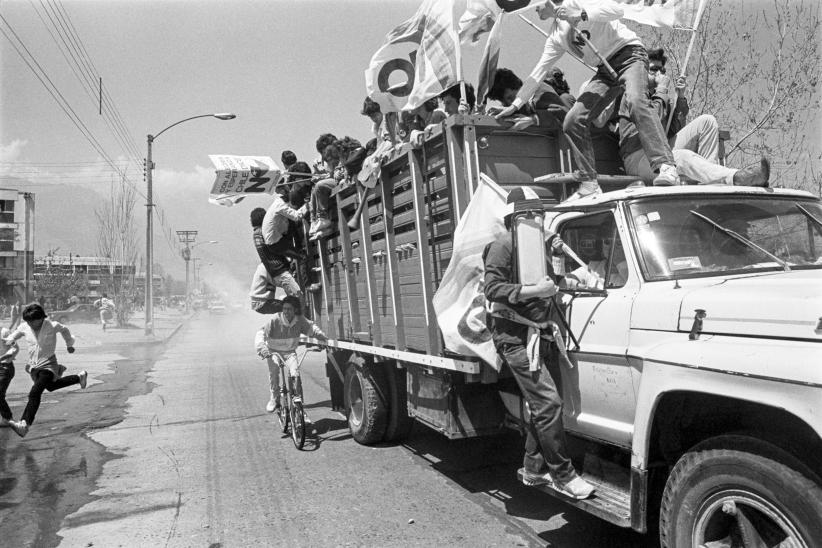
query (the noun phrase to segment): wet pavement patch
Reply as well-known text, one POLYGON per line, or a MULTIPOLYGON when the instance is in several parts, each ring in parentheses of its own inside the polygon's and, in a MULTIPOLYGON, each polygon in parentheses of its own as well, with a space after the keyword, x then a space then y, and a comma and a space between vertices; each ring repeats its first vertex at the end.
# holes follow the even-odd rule
MULTIPOLYGON (((42 406, 27 438, 20 439, 10 429, 0 428, 0 538, 3 546, 22 546, 55 547, 62 538, 57 534, 65 517, 97 498, 91 495, 106 462, 119 457, 83 434, 92 430, 109 427, 122 421, 126 413, 126 403, 129 397, 150 393, 154 386, 146 381, 148 373, 163 350, 160 346, 131 348, 120 353, 127 358, 115 361, 110 373, 98 376, 102 383, 91 386, 82 393, 76 390, 50 393, 49 398, 58 402, 53 405, 42 406)), ((26 403, 19 398, 8 400, 15 413, 26 403)))

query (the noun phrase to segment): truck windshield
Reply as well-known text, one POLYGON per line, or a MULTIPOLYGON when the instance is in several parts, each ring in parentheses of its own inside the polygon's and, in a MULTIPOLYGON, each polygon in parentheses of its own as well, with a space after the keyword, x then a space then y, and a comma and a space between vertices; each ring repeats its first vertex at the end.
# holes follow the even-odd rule
POLYGON ((648 280, 660 280, 717 275, 731 271, 747 272, 765 270, 822 268, 822 204, 818 200, 790 197, 712 196, 701 195, 674 198, 638 200, 629 204, 629 211, 635 230, 634 234, 644 278, 648 280))

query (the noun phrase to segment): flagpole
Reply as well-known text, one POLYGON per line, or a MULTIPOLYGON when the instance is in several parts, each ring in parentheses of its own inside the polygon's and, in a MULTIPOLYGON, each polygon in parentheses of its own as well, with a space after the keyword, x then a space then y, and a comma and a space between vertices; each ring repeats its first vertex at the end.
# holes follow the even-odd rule
POLYGON ((457 80, 460 85, 460 101, 458 111, 461 114, 467 114, 471 111, 467 101, 467 96, 466 85, 463 76, 461 49, 461 45, 458 26, 459 22, 457 15, 459 8, 459 2, 454 1, 452 7, 452 28, 453 38, 455 45, 455 59, 457 80))
MULTIPOLYGON (((692 34, 685 56, 680 74, 682 77, 687 73, 687 67, 695 42, 697 29, 701 19, 705 3, 705 0, 701 0, 697 12, 693 27, 691 30, 692 34)), ((676 97, 674 104, 670 110, 665 130, 666 137, 670 128, 678 100, 680 96, 680 92, 675 83, 676 97)))

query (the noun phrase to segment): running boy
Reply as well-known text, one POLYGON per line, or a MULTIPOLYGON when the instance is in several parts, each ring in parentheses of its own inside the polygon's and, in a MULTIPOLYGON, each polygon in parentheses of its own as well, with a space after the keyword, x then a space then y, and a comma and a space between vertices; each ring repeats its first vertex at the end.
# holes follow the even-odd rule
POLYGON ((11 331, 7 328, 3 327, 0 331, 0 352, 3 352, 0 356, 0 427, 9 426, 12 418, 12 414, 5 398, 6 392, 9 385, 15 374, 15 370, 13 360, 19 349, 16 343, 6 344, 4 339, 10 335, 11 331))
POLYGON ((269 371, 270 391, 270 399, 266 407, 266 412, 273 412, 280 407, 279 395, 280 391, 278 363, 272 358, 272 353, 278 353, 287 366, 290 378, 296 378, 295 389, 297 394, 302 395, 301 381, 299 375, 299 363, 296 353, 300 335, 307 335, 323 341, 327 340, 326 335, 311 321, 302 316, 299 298, 289 295, 283 299, 282 311, 276 314, 263 326, 257 332, 255 338, 255 348, 259 356, 267 361, 269 371))
POLYGON ((30 374, 34 383, 29 393, 28 402, 20 421, 10 421, 9 425, 19 436, 24 437, 33 423, 40 404, 42 394, 44 390, 52 391, 76 384, 85 390, 87 381, 87 373, 84 369, 77 375, 61 376, 66 368, 58 363, 55 354, 57 333, 64 338, 69 354, 74 352, 74 339, 66 326, 48 319, 44 310, 37 302, 25 306, 22 313, 22 318, 25 323, 3 340, 6 345, 14 344, 17 339, 25 336, 28 344, 29 358, 26 369, 30 374))

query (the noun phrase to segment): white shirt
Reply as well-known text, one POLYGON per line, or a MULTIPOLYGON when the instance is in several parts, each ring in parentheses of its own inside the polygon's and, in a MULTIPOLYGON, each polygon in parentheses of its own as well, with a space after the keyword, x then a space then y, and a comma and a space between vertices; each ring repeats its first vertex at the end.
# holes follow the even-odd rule
POLYGON ((296 221, 302 219, 303 213, 299 210, 295 210, 278 195, 275 194, 273 202, 266 212, 261 228, 262 233, 265 243, 269 245, 277 243, 287 231, 289 227, 289 220, 296 221))
MULTIPOLYGON (((579 22, 576 27, 579 32, 584 34, 605 60, 626 46, 633 45, 642 46, 642 42, 636 34, 618 20, 624 15, 624 6, 611 0, 565 0, 562 5, 575 14, 584 8, 588 16, 588 20, 579 22)), ((541 58, 523 84, 513 105, 519 108, 533 97, 543 81, 559 59, 566 53, 578 58, 587 64, 596 67, 602 63, 591 48, 578 40, 570 25, 567 21, 555 19, 552 25, 551 32, 546 40, 541 58)))
POLYGON ((55 358, 56 346, 56 336, 58 332, 64 339, 67 347, 73 347, 75 341, 67 327, 55 321, 45 318, 39 331, 36 335, 26 322, 22 323, 10 336, 5 339, 5 344, 10 344, 20 338, 25 337, 28 347, 29 357, 28 364, 31 369, 48 369, 54 373, 55 377, 59 377, 59 367, 55 358))

